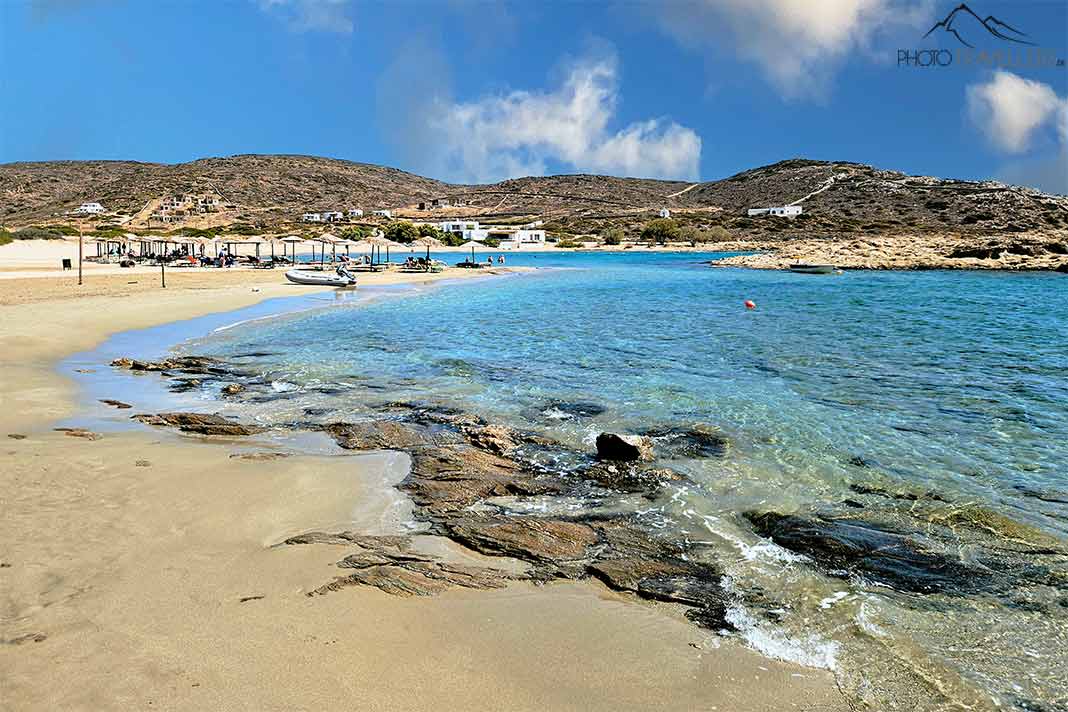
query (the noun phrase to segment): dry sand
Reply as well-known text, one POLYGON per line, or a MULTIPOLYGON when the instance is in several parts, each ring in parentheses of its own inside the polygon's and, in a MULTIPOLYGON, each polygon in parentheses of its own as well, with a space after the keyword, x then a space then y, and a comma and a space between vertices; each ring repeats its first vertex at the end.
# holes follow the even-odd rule
MULTIPOLYGON (((383 532, 395 527, 396 496, 387 483, 403 476, 408 461, 402 454, 308 455, 257 463, 229 456, 249 443, 215 442, 140 429, 84 440, 50 430, 57 419, 74 415, 74 386, 54 365, 66 355, 90 348, 116 332, 251 304, 264 298, 300 293, 281 282, 281 273, 222 271, 179 276, 167 290, 113 276, 94 276, 80 292, 56 278, 0 281, 0 642, 0 707, 7 710, 585 709, 845 710, 831 674, 773 661, 693 626, 669 607, 648 605, 610 592, 595 584, 517 585, 495 592, 452 592, 432 598, 396 598, 374 589, 348 588, 321 597, 304 594, 334 578, 341 550, 326 546, 271 547, 293 532, 344 527, 383 532)), ((363 283, 426 279, 420 275, 373 275, 363 283)), ((451 544, 454 556, 472 557, 451 544)))

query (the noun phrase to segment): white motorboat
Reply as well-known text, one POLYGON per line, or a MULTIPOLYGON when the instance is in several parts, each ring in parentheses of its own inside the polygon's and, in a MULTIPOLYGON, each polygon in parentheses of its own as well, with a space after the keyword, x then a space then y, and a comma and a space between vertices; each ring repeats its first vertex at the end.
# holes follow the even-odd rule
POLYGON ((817 264, 797 263, 788 265, 789 271, 798 273, 811 274, 833 274, 836 266, 828 264, 817 264))
POLYGON ((356 278, 345 270, 334 273, 324 271, 305 269, 292 269, 285 273, 287 280, 296 284, 320 286, 348 287, 356 285, 356 278))

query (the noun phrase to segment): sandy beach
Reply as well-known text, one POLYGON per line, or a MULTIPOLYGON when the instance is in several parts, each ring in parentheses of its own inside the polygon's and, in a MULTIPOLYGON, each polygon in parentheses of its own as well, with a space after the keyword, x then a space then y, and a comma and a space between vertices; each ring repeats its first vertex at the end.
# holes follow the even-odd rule
MULTIPOLYGON (((398 453, 346 454, 339 450, 272 460, 231 456, 279 449, 277 444, 186 437, 140 427, 85 439, 52 430, 57 421, 78 422, 76 384, 56 366, 65 357, 91 348, 117 332, 241 308, 265 299, 308 292, 283 282, 281 271, 225 270, 169 271, 165 291, 152 270, 91 269, 79 290, 75 275, 27 276, 47 265, 6 260, 0 253, 0 402, 0 507, 0 672, 5 710, 197 709, 271 710, 312 709, 599 709, 846 710, 831 673, 767 659, 739 644, 696 627, 669 606, 653 606, 588 582, 537 586, 520 582, 496 591, 453 590, 433 597, 405 598, 358 586, 319 596, 304 595, 337 577, 337 553, 327 546, 274 547, 287 537, 306 531, 346 529, 375 534, 395 533, 403 520, 404 502, 390 486, 406 473, 408 456, 398 453)), ((362 274, 362 286, 473 276, 452 268, 439 275, 362 274)), ((483 558, 444 540, 425 538, 422 545, 463 563, 483 558)))

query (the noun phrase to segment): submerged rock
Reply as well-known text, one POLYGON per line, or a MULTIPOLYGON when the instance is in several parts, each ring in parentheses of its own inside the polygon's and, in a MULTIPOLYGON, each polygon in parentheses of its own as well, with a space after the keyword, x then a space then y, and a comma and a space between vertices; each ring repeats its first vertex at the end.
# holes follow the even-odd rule
POLYGON ((569 420, 579 418, 593 418, 606 412, 607 408, 599 403, 580 401, 550 401, 541 406, 537 410, 538 415, 549 420, 569 420))
POLYGON ((581 472, 582 476, 608 488, 631 493, 654 492, 667 482, 681 482, 687 480, 684 475, 668 468, 641 468, 633 463, 602 461, 594 464, 581 472))
POLYGON ((655 450, 662 456, 672 458, 705 458, 722 456, 728 448, 729 440, 721 431, 713 426, 702 424, 697 424, 688 428, 674 427, 655 428, 641 432, 645 436, 653 439, 655 450))
POLYGON ((602 460, 627 461, 651 461, 653 457, 653 450, 652 441, 647 437, 636 435, 623 435, 607 432, 603 432, 596 438, 597 457, 602 460))
POLYGON ((750 512, 745 514, 758 533, 789 550, 809 556, 830 575, 839 576, 853 574, 900 591, 923 594, 968 595, 982 592, 1006 593, 1026 584, 1068 588, 1063 549, 1032 547, 1024 551, 998 550, 954 537, 952 530, 932 528, 923 531, 899 529, 865 520, 821 515, 789 515, 772 512, 758 513, 750 512))
POLYGON ((222 387, 221 392, 224 395, 235 395, 240 393, 246 390, 244 385, 236 383, 232 383, 226 385, 222 387))
POLYGON ((154 414, 137 414, 131 418, 147 425, 176 427, 182 432, 215 436, 246 436, 262 432, 263 428, 257 426, 245 425, 218 415, 183 412, 154 414))
POLYGON ((99 399, 101 403, 112 406, 118 409, 129 409, 133 406, 124 402, 112 399, 99 399))

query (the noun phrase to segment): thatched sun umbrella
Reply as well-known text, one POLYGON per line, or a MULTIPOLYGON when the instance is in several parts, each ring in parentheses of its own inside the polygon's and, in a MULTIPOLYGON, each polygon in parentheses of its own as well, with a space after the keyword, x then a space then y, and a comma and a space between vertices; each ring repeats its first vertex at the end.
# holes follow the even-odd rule
POLYGON ((297 244, 304 242, 302 237, 295 235, 290 235, 281 238, 279 241, 283 243, 283 257, 286 257, 286 245, 292 245, 292 253, 293 251, 292 259, 294 266, 297 262, 296 247, 297 244))
POLYGON ((430 265, 430 247, 440 247, 444 245, 440 240, 430 236, 424 236, 414 240, 411 245, 426 246, 426 254, 427 268, 429 271, 430 265))

